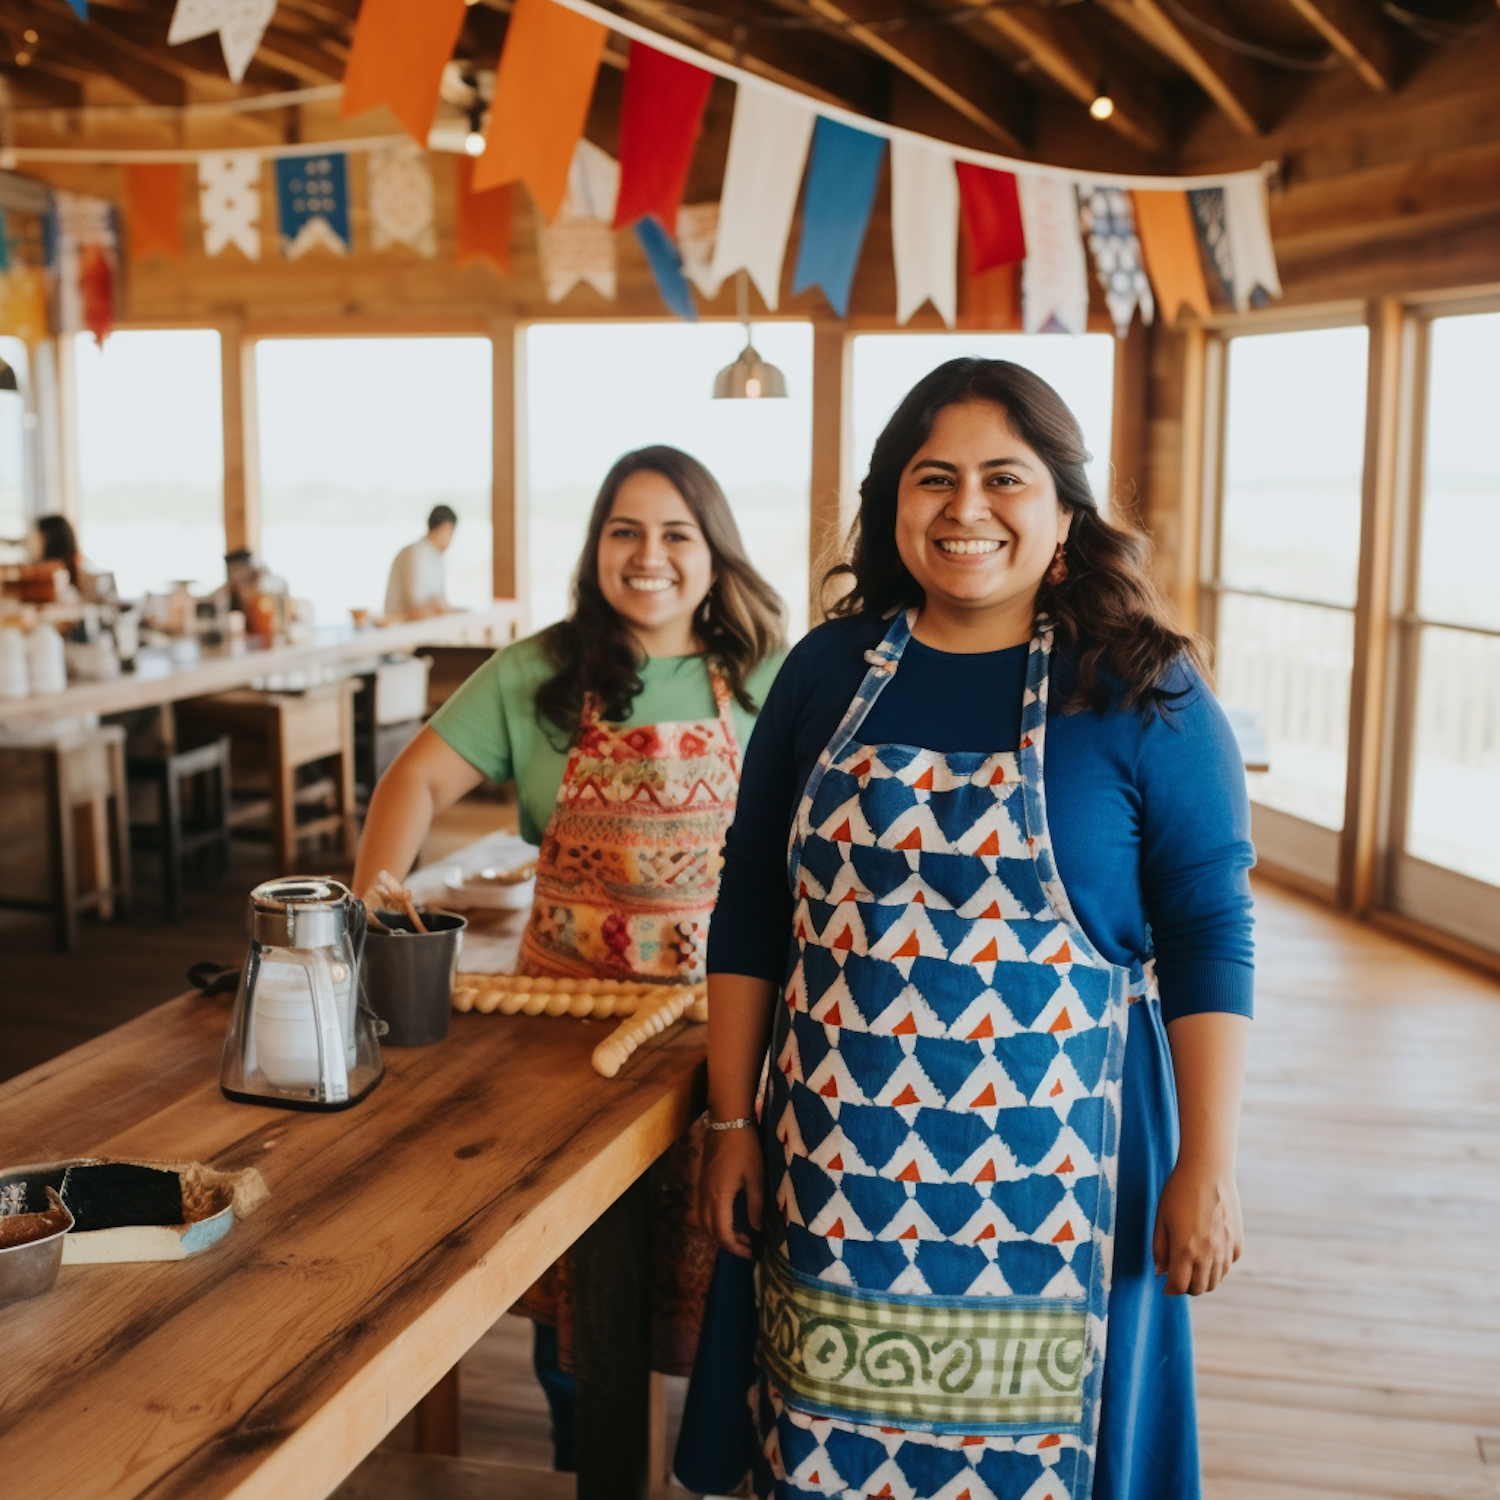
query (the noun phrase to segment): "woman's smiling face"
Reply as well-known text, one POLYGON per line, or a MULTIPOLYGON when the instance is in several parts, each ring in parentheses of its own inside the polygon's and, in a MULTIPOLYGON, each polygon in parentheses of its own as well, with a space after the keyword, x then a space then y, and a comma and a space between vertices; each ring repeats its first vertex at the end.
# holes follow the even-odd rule
POLYGON ((714 581, 713 556, 693 512, 671 481, 655 471, 639 470, 624 480, 617 492, 598 544, 597 565, 600 589, 609 605, 624 619, 649 656, 691 655, 699 648, 693 631, 697 614, 714 581))
POLYGON ((925 612, 978 622, 980 618, 1014 620, 1023 640, 1029 633, 1036 593, 1059 545, 1068 535, 1072 516, 1059 502, 1052 474, 1040 456, 1014 432, 1004 407, 976 399, 942 409, 935 420, 927 440, 907 464, 898 486, 895 542, 903 563, 927 596, 925 612))

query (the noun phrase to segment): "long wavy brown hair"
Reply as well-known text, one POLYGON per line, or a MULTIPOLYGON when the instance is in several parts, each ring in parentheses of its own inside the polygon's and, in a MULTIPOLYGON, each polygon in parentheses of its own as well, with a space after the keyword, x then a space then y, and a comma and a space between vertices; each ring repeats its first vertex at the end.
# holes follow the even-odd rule
POLYGON ((780 597, 749 561, 731 507, 716 479, 700 461, 675 447, 656 445, 625 453, 611 468, 596 497, 572 585, 572 606, 568 617, 542 632, 542 645, 553 675, 536 691, 537 720, 571 737, 579 725, 585 696, 592 693, 604 720, 626 719, 632 701, 642 690, 640 649, 626 623, 605 600, 598 578, 598 547, 619 490, 627 479, 639 472, 655 472, 672 484, 690 509, 710 549, 715 580, 695 619, 695 635, 709 661, 720 670, 734 698, 750 713, 758 708, 746 685, 753 668, 784 644, 784 606, 780 597))
POLYGON ((1042 580, 1035 602, 1036 617, 1047 616, 1076 661, 1077 685, 1063 709, 1104 711, 1114 698, 1106 673, 1122 684, 1125 707, 1164 708, 1177 693, 1166 685, 1175 665, 1184 660, 1205 671, 1206 655, 1200 639, 1177 629, 1151 576, 1151 541, 1127 516, 1112 520, 1101 514, 1084 469, 1090 458, 1078 422, 1056 391, 1036 374, 1010 361, 966 357, 950 360, 924 377, 905 397, 878 438, 860 494, 860 511, 850 535, 848 560, 831 568, 823 580, 824 591, 846 590, 829 609, 833 615, 877 614, 922 605, 924 593, 899 556, 895 539, 898 487, 904 470, 925 443, 941 410, 975 400, 1001 406, 1016 434, 1043 459, 1054 480, 1059 503, 1073 518, 1065 550, 1068 577, 1058 585, 1042 580))

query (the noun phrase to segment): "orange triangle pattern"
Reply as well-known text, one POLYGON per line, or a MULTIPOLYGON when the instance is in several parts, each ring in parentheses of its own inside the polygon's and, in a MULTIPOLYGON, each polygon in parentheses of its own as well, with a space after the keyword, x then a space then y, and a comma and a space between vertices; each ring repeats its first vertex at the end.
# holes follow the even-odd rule
POLYGON ((922 847, 920 828, 914 827, 909 834, 895 845, 895 849, 921 851, 922 847))
POLYGON ((917 934, 913 931, 893 956, 896 958, 913 957, 921 956, 921 949, 917 934))

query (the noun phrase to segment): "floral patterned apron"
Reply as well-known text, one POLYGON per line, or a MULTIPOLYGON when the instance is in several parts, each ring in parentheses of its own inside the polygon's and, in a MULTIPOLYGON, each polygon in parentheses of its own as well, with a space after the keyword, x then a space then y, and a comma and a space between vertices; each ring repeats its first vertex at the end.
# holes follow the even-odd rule
MULTIPOLYGON (((534 903, 523 937, 518 972, 537 976, 635 978, 666 982, 696 982, 704 977, 708 926, 717 893, 725 837, 737 802, 741 753, 731 714, 731 694, 720 672, 710 667, 717 719, 619 725, 603 723, 593 699, 588 697, 540 849, 534 903)), ((703 1146, 703 1127, 698 1124, 662 1156, 657 1171, 653 1258, 652 1368, 670 1374, 687 1375, 692 1365, 715 1253, 714 1241, 690 1222, 703 1146)), ((558 1330, 562 1368, 572 1368, 572 1305, 567 1257, 562 1258, 527 1292, 517 1310, 558 1330)))
POLYGON ((795 901, 795 961, 775 1023, 763 1127, 769 1183, 766 1245, 759 1266, 761 1432, 779 1494, 938 1500, 1086 1500, 1092 1489, 1111 1267, 1120 1099, 1128 1001, 1151 988, 1145 968, 1111 966, 1083 934, 1055 868, 1046 815, 1042 766, 1052 629, 1043 621, 1031 646, 1018 752, 941 754, 912 746, 864 744, 859 727, 901 661, 915 615, 896 615, 845 718, 809 778, 792 832, 788 869, 795 901))

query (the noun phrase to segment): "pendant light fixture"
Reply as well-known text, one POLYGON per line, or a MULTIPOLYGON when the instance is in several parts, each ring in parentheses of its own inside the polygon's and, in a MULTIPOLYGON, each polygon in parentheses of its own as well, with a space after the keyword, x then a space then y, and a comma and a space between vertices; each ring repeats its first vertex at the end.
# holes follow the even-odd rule
POLYGON ((714 382, 713 397, 717 399, 742 399, 787 398, 785 374, 777 367, 765 361, 755 349, 748 311, 748 287, 747 272, 739 270, 736 281, 737 314, 745 326, 747 343, 745 347, 733 363, 718 372, 714 382))

